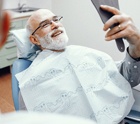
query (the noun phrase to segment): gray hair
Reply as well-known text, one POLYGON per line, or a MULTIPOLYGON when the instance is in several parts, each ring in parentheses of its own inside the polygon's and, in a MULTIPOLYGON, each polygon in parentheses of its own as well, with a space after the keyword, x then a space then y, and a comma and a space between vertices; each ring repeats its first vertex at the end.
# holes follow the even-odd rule
POLYGON ((31 33, 32 35, 33 29, 31 23, 30 24, 28 20, 25 26, 27 34, 28 37, 30 37, 31 33))

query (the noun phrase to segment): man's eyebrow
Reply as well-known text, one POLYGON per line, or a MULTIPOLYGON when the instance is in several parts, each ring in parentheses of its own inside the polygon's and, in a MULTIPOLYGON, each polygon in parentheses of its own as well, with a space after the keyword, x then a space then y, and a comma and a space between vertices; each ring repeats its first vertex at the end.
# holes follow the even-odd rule
POLYGON ((51 18, 56 18, 58 16, 54 16, 51 18))
MULTIPOLYGON (((46 20, 50 20, 51 19, 47 19, 40 22, 41 23, 42 23, 46 21, 46 20)), ((52 19, 56 18, 58 16, 53 16, 52 19)))
POLYGON ((52 16, 52 18, 43 20, 42 22, 46 21, 47 20, 48 20, 58 17, 56 16, 52 16))

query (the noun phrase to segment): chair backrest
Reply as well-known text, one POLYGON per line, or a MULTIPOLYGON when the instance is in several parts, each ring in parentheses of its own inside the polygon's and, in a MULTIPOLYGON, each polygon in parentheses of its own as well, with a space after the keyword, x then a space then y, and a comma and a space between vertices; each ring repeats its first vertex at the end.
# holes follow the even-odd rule
POLYGON ((24 70, 29 67, 32 62, 33 61, 31 61, 24 59, 18 59, 13 63, 12 70, 12 95, 14 104, 15 110, 19 110, 19 85, 17 80, 15 76, 16 74, 24 70))
POLYGON ((15 110, 19 110, 19 87, 18 82, 15 76, 18 73, 24 70, 29 67, 29 66, 32 62, 32 61, 36 56, 37 55, 36 52, 41 49, 40 48, 30 42, 26 29, 20 29, 16 30, 12 30, 11 33, 13 34, 13 38, 16 44, 17 48, 17 56, 18 58, 22 58, 23 59, 18 59, 13 63, 12 70, 12 93, 15 109, 15 110))
POLYGON ((29 60, 33 60, 36 56, 38 51, 40 51, 40 48, 36 45, 31 43, 29 39, 28 33, 27 33, 26 29, 20 29, 16 30, 12 30, 11 32, 13 36, 13 38, 16 44, 17 48, 17 57, 20 58, 24 58, 29 60))

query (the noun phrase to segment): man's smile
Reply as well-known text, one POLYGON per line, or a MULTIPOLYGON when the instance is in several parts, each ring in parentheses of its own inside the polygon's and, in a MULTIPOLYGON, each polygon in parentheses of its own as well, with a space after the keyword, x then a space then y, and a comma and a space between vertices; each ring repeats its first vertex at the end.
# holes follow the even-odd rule
POLYGON ((51 37, 55 37, 63 33, 63 31, 62 30, 58 30, 54 32, 51 36, 51 37))

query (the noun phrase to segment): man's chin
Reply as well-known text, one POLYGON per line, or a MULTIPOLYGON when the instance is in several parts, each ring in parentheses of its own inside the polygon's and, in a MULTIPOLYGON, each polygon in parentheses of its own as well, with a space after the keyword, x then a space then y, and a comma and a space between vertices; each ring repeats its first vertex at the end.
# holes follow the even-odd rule
POLYGON ((55 37, 49 37, 49 41, 46 46, 47 49, 58 51, 63 51, 66 47, 68 42, 68 38, 66 34, 65 36, 63 33, 55 37))

